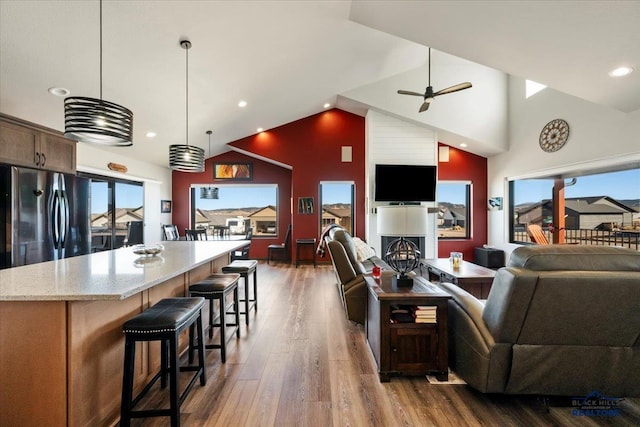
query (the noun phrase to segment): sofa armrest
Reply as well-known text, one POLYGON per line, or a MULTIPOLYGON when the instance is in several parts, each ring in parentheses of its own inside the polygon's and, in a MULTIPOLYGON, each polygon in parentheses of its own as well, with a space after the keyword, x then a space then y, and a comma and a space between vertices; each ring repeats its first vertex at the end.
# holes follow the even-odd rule
POLYGON ((443 282, 438 285, 452 296, 453 300, 469 318, 469 319, 477 329, 478 334, 477 336, 481 338, 483 347, 488 351, 495 343, 494 339, 482 318, 482 314, 484 309, 484 304, 478 299, 461 288, 454 284, 443 282))
POLYGON ((441 287, 453 297, 449 302, 449 362, 452 369, 471 386, 482 392, 504 392, 510 370, 512 347, 511 343, 496 343, 482 318, 484 307, 483 303, 464 290, 451 283, 440 283, 441 287))

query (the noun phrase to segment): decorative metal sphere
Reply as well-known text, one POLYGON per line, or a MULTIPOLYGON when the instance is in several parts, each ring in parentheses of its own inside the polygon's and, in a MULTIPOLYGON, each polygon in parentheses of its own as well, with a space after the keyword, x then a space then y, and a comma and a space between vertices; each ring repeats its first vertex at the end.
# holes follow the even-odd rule
POLYGON ((403 275, 416 269, 419 265, 421 252, 419 250, 416 244, 411 241, 402 238, 394 241, 390 244, 385 255, 385 260, 393 270, 403 275))

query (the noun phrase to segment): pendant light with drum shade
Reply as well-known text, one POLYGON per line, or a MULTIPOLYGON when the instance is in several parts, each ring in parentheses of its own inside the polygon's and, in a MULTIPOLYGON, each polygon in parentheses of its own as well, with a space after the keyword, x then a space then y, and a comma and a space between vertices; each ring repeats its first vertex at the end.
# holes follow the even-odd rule
POLYGON ((180 45, 186 52, 186 139, 185 144, 175 144, 170 146, 169 159, 169 168, 176 171, 187 172, 204 172, 204 149, 194 146, 189 146, 188 141, 188 55, 188 51, 192 45, 190 41, 186 40, 181 40, 180 45))
POLYGON ((102 0, 100 0, 100 98, 78 97, 69 97, 64 100, 65 120, 65 137, 82 142, 113 146, 119 146, 123 147, 132 145, 133 131, 133 113, 128 109, 115 103, 102 100, 102 0))
MULTIPOLYGON (((200 188, 200 198, 203 199, 218 199, 218 189, 219 188, 210 186, 206 188, 204 187, 200 188)), ((211 156, 211 145, 210 147, 211 140, 211 136, 212 132, 213 131, 209 130, 205 132, 209 137, 209 156, 211 156)))

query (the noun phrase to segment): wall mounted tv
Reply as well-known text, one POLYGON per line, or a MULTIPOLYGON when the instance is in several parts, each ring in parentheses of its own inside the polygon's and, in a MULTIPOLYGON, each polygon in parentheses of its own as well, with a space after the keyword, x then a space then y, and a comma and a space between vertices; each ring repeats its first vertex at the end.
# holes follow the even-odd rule
POLYGON ((424 165, 391 165, 377 164, 375 168, 375 179, 374 200, 380 202, 418 202, 435 201, 437 179, 436 166, 424 165))

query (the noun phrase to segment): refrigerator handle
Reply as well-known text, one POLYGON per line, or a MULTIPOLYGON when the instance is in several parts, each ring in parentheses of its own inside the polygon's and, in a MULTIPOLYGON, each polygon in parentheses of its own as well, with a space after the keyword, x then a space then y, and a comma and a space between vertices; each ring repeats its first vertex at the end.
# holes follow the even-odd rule
POLYGON ((61 213, 60 198, 59 191, 54 189, 54 193, 51 213, 52 217, 53 243, 55 250, 59 249, 61 239, 60 238, 61 213))
POLYGON ((61 210, 62 222, 60 241, 62 247, 66 246, 66 239, 70 224, 69 223, 69 201, 67 196, 66 191, 61 191, 60 194, 61 203, 60 210, 61 210))

